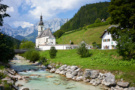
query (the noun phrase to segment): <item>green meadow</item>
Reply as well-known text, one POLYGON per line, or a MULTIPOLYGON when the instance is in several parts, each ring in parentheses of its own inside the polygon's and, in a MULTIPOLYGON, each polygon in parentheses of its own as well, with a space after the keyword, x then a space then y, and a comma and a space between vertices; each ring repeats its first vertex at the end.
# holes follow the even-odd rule
POLYGON ((115 74, 116 75, 116 79, 118 80, 123 78, 123 80, 127 81, 132 83, 132 84, 130 85, 135 86, 135 84, 134 85, 133 83, 135 83, 135 64, 135 60, 127 61, 128 60, 123 60, 122 57, 117 54, 116 50, 89 50, 89 51, 91 54, 91 56, 87 58, 80 58, 80 57, 76 52, 78 51, 75 49, 73 50, 59 50, 57 53, 57 54, 56 58, 52 59, 51 59, 49 55, 49 51, 42 51, 40 52, 40 56, 45 56, 48 60, 48 62, 59 64, 76 65, 80 67, 80 68, 87 69, 85 68, 99 70, 102 72, 106 72, 106 71, 108 72, 109 71, 115 74))

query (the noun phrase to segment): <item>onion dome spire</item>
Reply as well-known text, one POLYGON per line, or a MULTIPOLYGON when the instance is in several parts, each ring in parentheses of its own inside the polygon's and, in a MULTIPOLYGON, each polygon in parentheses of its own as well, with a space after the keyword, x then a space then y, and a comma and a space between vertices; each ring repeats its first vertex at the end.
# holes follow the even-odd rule
POLYGON ((40 17, 40 20, 39 25, 44 25, 42 18, 42 14, 40 17))

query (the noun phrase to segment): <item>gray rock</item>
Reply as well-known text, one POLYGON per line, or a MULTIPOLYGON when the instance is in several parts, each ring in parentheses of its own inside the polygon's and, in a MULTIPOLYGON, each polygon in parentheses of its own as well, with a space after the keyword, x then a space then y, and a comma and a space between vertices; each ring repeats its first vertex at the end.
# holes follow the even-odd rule
POLYGON ((135 87, 129 87, 128 90, 135 90, 135 87))
POLYGON ((93 85, 96 86, 100 84, 101 84, 101 80, 97 79, 93 79, 89 82, 93 85))
POLYGON ((99 73, 99 71, 95 70, 91 70, 90 73, 90 78, 94 79, 98 77, 99 73))
POLYGON ((90 82, 90 79, 85 79, 83 80, 86 84, 86 82, 90 82))
POLYGON ((105 77, 106 76, 102 73, 99 73, 98 78, 98 79, 103 80, 105 77))
POLYGON ((71 72, 67 72, 66 74, 66 78, 70 78, 69 79, 73 78, 73 74, 72 76, 71 72))
POLYGON ((54 68, 53 68, 49 71, 52 73, 54 73, 56 69, 54 68))
POLYGON ((48 69, 52 69, 54 67, 49 64, 47 67, 48 69))
POLYGON ((60 73, 60 70, 58 69, 56 69, 55 73, 58 74, 60 73))
POLYGON ((79 71, 73 71, 72 74, 73 76, 77 76, 78 72, 79 71))
POLYGON ((83 76, 83 71, 78 71, 78 76, 83 76))
POLYGON ((116 85, 115 78, 115 76, 109 72, 110 73, 106 73, 105 75, 106 77, 102 80, 102 84, 106 85, 107 86, 116 85))
POLYGON ((29 90, 29 88, 24 88, 21 90, 29 90))
POLYGON ((66 70, 65 69, 67 66, 68 65, 63 65, 58 69, 62 70, 66 70))
POLYGON ((84 80, 86 78, 90 78, 90 74, 91 70, 89 69, 85 69, 83 76, 84 80))
POLYGON ((73 71, 77 69, 79 67, 75 66, 71 66, 70 69, 71 67, 71 71, 73 71))
POLYGON ((129 86, 129 82, 117 82, 117 85, 125 88, 129 86))
POLYGON ((75 76, 74 75, 72 79, 75 80, 76 80, 77 77, 75 76))
POLYGON ((77 76, 76 79, 78 81, 82 81, 83 80, 83 76, 77 76))
POLYGON ((58 74, 66 75, 66 71, 60 71, 60 73, 58 74))

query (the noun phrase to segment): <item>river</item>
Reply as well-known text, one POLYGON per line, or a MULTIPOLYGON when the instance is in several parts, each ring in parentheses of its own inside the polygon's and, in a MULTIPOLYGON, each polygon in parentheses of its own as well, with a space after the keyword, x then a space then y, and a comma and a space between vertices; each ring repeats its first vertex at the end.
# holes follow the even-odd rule
POLYGON ((24 80, 19 80, 14 84, 18 85, 19 84, 24 86, 19 87, 19 90, 20 90, 25 87, 29 88, 31 90, 101 90, 100 87, 96 87, 82 82, 78 82, 71 80, 67 79, 63 76, 57 74, 51 73, 50 73, 44 69, 40 70, 42 69, 40 68, 32 63, 31 63, 23 58, 23 57, 16 55, 12 61, 11 59, 10 65, 11 63, 11 68, 15 70, 16 71, 18 71, 18 74, 22 76, 25 76, 30 77, 28 79, 24 80))

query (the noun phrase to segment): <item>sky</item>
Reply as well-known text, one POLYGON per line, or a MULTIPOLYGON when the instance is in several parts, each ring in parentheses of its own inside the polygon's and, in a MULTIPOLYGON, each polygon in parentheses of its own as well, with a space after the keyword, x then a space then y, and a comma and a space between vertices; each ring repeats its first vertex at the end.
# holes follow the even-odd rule
POLYGON ((7 13, 11 16, 9 17, 4 18, 4 23, 6 23, 10 25, 10 26, 15 28, 16 27, 20 26, 24 28, 32 26, 36 23, 39 22, 40 15, 42 14, 43 18, 43 20, 49 20, 55 18, 60 18, 71 19, 80 8, 80 7, 85 5, 88 4, 100 2, 109 1, 111 0, 3 0, 1 3, 9 6, 9 8, 7 8, 7 13))

